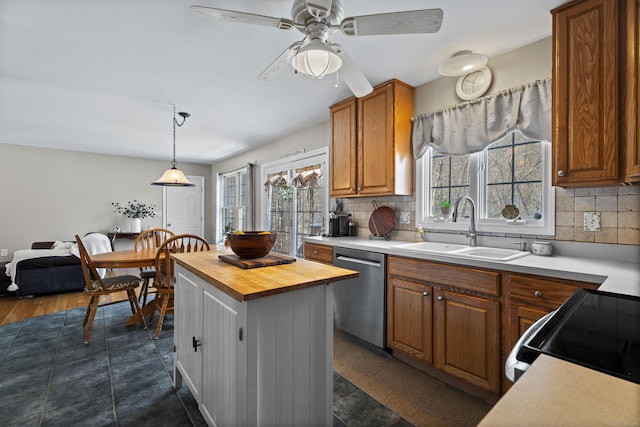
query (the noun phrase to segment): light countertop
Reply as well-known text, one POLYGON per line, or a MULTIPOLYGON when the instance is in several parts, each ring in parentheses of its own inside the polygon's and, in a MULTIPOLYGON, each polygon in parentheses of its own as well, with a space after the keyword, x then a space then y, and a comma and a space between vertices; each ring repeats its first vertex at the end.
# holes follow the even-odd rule
POLYGON ((491 410, 480 423, 480 427, 497 426, 590 426, 601 425, 636 426, 640 425, 640 385, 559 359, 542 354, 491 410))
POLYGON ((387 241, 380 239, 371 240, 357 237, 308 237, 307 241, 333 246, 414 258, 482 268, 582 281, 599 284, 599 290, 603 291, 640 296, 640 263, 571 256, 537 256, 533 254, 507 262, 491 261, 454 257, 443 254, 434 254, 395 248, 394 246, 412 242, 398 241, 387 241))

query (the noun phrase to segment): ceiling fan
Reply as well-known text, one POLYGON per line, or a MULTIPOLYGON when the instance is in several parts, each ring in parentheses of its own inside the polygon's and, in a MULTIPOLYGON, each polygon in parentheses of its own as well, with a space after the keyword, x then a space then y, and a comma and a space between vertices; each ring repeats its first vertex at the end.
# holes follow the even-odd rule
POLYGON ((270 79, 284 64, 291 62, 296 72, 301 72, 309 77, 318 79, 337 71, 344 82, 357 97, 364 96, 373 90, 371 85, 360 69, 345 52, 341 45, 329 41, 329 34, 338 30, 350 36, 433 33, 438 32, 442 24, 443 12, 440 8, 386 13, 343 18, 342 0, 294 0, 291 11, 291 19, 273 17, 196 5, 191 6, 190 10, 194 13, 220 20, 272 27, 286 30, 295 28, 304 34, 304 38, 293 43, 282 52, 257 78, 265 80, 270 79))

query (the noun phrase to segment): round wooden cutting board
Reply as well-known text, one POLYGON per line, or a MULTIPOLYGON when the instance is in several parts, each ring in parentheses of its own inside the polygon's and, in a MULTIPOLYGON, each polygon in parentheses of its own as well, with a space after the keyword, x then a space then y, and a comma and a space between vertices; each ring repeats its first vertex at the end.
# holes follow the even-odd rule
POLYGON ((374 199, 373 203, 375 210, 371 215, 369 221, 369 229, 372 234, 369 238, 376 237, 383 237, 387 238, 395 225, 396 221, 396 215, 394 210, 387 206, 382 206, 378 207, 377 203, 374 199))

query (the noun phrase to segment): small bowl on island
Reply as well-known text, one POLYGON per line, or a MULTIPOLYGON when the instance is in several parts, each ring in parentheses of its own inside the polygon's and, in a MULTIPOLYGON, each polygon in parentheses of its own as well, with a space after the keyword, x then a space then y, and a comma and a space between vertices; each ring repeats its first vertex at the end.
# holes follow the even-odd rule
POLYGON ((273 233, 269 231, 235 231, 237 232, 228 233, 227 236, 232 250, 240 259, 252 259, 261 258, 268 255, 276 241, 277 237, 277 233, 273 233))

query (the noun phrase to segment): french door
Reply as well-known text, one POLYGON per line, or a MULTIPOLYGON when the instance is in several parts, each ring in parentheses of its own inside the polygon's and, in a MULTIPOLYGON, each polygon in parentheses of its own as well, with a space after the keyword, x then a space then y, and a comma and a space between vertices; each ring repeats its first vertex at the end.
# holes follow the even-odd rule
POLYGON ((263 208, 262 217, 263 224, 271 231, 279 234, 273 252, 298 257, 303 257, 303 244, 306 236, 319 235, 326 231, 326 223, 328 215, 327 168, 327 149, 321 149, 283 160, 273 161, 262 166, 262 181, 264 185, 262 204, 263 208))

